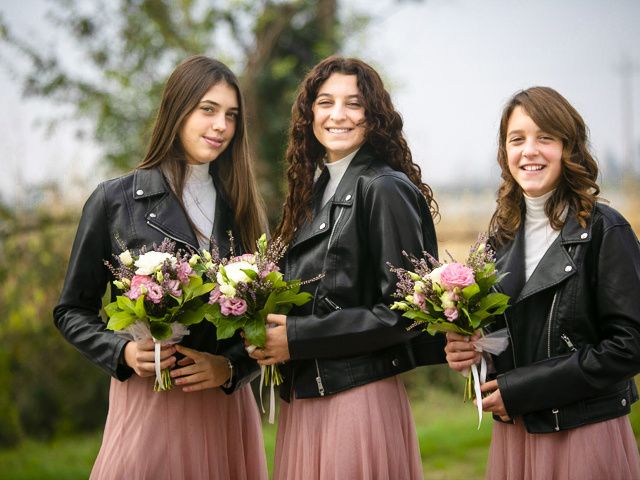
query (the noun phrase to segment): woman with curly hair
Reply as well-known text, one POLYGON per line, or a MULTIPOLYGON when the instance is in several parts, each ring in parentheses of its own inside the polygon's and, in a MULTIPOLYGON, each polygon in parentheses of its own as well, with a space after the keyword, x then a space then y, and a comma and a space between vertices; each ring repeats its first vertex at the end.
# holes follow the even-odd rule
MULTIPOLYGON (((494 414, 493 437, 489 457, 487 479, 543 479, 552 478, 581 479, 639 479, 640 471, 638 449, 627 415, 638 396, 633 376, 640 372, 640 250, 637 238, 628 222, 615 210, 598 202, 597 165, 589 151, 587 128, 579 113, 555 89, 535 87, 517 93, 505 106, 500 124, 498 160, 503 177, 498 193, 497 208, 489 224, 492 241, 497 250, 498 269, 508 273, 498 287, 512 298, 501 325, 509 332, 510 345, 506 352, 492 358, 498 377, 482 385, 484 410, 494 414)), ((448 333, 447 358, 450 367, 461 371, 480 359, 471 340, 448 333)))
POLYGON ((406 319, 389 309, 396 280, 387 263, 411 267, 402 251, 418 256, 424 251, 438 254, 432 214, 438 212, 430 187, 422 181, 420 168, 414 163, 402 131, 403 124, 377 72, 358 59, 330 57, 315 66, 301 83, 293 108, 287 155, 288 194, 278 232, 290 245, 283 264, 288 278, 322 278, 302 287, 314 295, 314 300, 286 315, 269 315, 274 328, 268 329, 266 347, 251 353, 263 366, 283 362, 284 384, 280 385, 281 404, 274 473, 276 479, 325 479, 422 478, 422 469, 415 429, 405 389, 398 375, 421 364, 444 362, 444 339, 407 331, 406 319))

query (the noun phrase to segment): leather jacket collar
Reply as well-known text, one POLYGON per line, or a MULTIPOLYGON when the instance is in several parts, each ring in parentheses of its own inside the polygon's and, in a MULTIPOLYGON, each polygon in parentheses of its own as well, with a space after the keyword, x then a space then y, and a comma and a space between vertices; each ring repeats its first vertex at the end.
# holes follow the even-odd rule
MULTIPOLYGON (((148 206, 146 210, 145 217, 147 223, 165 234, 170 238, 184 244, 194 250, 199 250, 196 235, 176 197, 170 188, 166 179, 159 168, 139 169, 134 171, 133 188, 131 194, 135 201, 146 201, 148 206)), ((221 257, 228 256, 230 248, 229 236, 224 225, 233 225, 233 216, 222 186, 214 173, 212 176, 217 194, 215 220, 211 237, 218 246, 221 257)))

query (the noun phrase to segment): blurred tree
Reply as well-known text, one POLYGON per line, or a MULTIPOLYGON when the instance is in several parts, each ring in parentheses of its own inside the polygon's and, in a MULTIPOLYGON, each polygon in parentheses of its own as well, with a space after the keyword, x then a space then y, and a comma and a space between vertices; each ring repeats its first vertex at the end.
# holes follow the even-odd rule
MULTIPOLYGON (((175 65, 188 55, 202 53, 221 59, 238 72, 246 94, 250 133, 258 160, 258 171, 270 212, 278 212, 282 197, 281 166, 291 103, 298 83, 306 71, 320 59, 337 51, 342 40, 336 0, 229 0, 225 2, 209 2, 190 0, 124 0, 110 1, 50 0, 49 18, 57 29, 65 34, 63 42, 71 41, 73 48, 64 48, 25 38, 5 25, 0 25, 0 38, 28 60, 27 72, 21 74, 25 96, 45 98, 70 107, 67 117, 50 119, 50 125, 70 120, 74 121, 79 135, 90 135, 103 148, 107 165, 121 171, 135 166, 143 156, 164 82, 175 65)), ((16 58, 9 62, 16 72, 16 58)))

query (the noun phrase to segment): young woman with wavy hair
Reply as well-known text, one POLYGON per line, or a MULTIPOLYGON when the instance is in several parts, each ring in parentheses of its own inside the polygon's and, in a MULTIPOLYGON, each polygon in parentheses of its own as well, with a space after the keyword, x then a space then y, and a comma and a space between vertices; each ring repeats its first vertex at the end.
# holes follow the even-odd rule
POLYGON ((204 56, 191 56, 179 64, 167 80, 146 156, 134 172, 100 184, 85 204, 72 250, 62 295, 54 311, 56 327, 75 348, 112 376, 107 419, 101 448, 91 473, 91 479, 151 478, 156 479, 196 479, 227 478, 251 480, 268 478, 259 415, 248 381, 257 374, 257 364, 246 355, 240 336, 217 343, 214 326, 208 322, 190 326, 188 335, 178 345, 162 347, 160 368, 170 368, 175 385, 171 391, 154 393, 154 346, 152 341, 130 341, 106 329, 100 315, 101 299, 113 276, 103 263, 124 248, 134 250, 160 244, 166 237, 176 242, 178 248, 196 250, 209 247, 210 238, 216 241, 223 255, 230 250, 228 230, 240 241, 235 250, 250 249, 266 226, 263 204, 257 189, 247 145, 244 107, 237 79, 224 64, 204 56))
MULTIPOLYGON (((506 352, 492 358, 497 377, 483 385, 482 408, 495 416, 487 474, 490 479, 540 479, 545 478, 590 479, 613 478, 630 480, 640 478, 638 449, 627 415, 638 396, 634 376, 640 372, 640 246, 631 226, 616 210, 598 202, 597 165, 589 151, 587 128, 579 113, 555 90, 545 87, 534 87, 517 93, 506 105, 500 122, 498 160, 503 177, 498 192, 497 208, 490 222, 491 241, 497 249, 498 270, 508 273, 498 287, 512 299, 501 323, 509 332, 510 344, 506 352)), ((447 334, 447 359, 451 367, 459 371, 479 360, 472 343, 457 335, 447 334)))
POLYGON ((436 256, 438 248, 431 214, 438 211, 430 188, 422 180, 402 132, 403 123, 375 69, 358 59, 330 57, 316 65, 301 83, 293 108, 287 155, 288 194, 278 233, 290 243, 283 265, 288 278, 315 279, 302 287, 314 295, 314 300, 286 315, 269 315, 273 328, 268 329, 265 348, 253 351, 252 356, 265 365, 283 362, 284 383, 280 387, 281 403, 273 478, 280 479, 333 479, 422 478, 422 469, 415 429, 405 389, 398 375, 421 364, 444 362, 443 339, 407 331, 407 322, 396 312, 389 309, 397 280, 387 264, 410 267, 402 251, 418 256, 425 250, 436 256))

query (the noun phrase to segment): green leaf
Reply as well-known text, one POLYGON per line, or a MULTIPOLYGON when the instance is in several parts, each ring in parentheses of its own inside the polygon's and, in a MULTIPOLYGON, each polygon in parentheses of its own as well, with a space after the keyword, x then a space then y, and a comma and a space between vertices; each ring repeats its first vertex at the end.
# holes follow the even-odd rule
POLYGON ((150 324, 150 330, 152 335, 154 339, 159 341, 164 340, 170 337, 172 332, 172 328, 169 324, 162 322, 156 322, 152 321, 150 324))
POLYGON ((245 339, 251 344, 256 346, 260 348, 264 347, 266 339, 266 327, 265 322, 256 317, 255 317, 248 320, 244 326, 245 339))
POLYGON ((133 313, 124 311, 116 312, 110 317, 106 327, 107 329, 116 331, 125 329, 139 319, 133 313))
POLYGON ((258 277, 258 273, 255 271, 251 269, 241 269, 242 272, 246 275, 253 281, 255 281, 258 277))
POLYGON ((209 304, 202 303, 199 307, 191 309, 184 310, 182 314, 178 317, 177 321, 184 325, 191 325, 196 324, 200 322, 204 319, 205 314, 209 309, 209 304))
POLYGON ((476 294, 480 293, 480 288, 478 284, 474 283, 464 288, 461 293, 462 293, 463 297, 467 300, 471 299, 476 294))
MULTIPOLYGON (((116 301, 119 308, 123 311, 127 311, 131 313, 135 314, 135 309, 136 303, 132 300, 127 297, 123 296, 117 296, 116 301)), ((140 299, 144 300, 144 294, 137 298, 140 299)))
POLYGON ((229 317, 222 319, 218 323, 216 330, 216 336, 218 340, 226 339, 232 337, 236 331, 244 327, 245 326, 246 318, 244 315, 239 317, 229 317))
POLYGON ((193 298, 196 298, 208 293, 214 289, 215 285, 214 283, 205 283, 193 290, 192 295, 193 298))
POLYGON ((134 306, 134 312, 137 317, 141 319, 145 318, 147 315, 146 310, 144 304, 144 296, 139 296, 134 306))

